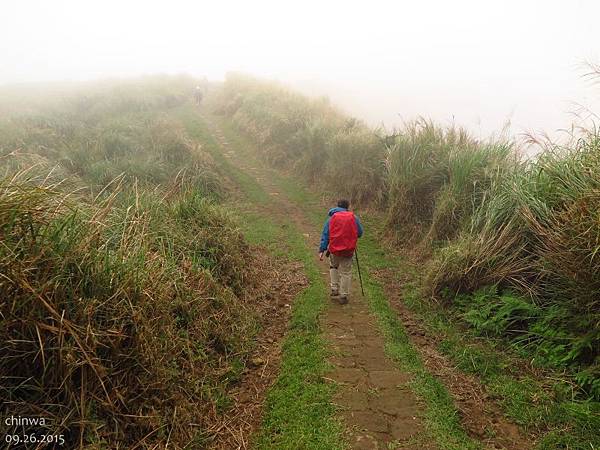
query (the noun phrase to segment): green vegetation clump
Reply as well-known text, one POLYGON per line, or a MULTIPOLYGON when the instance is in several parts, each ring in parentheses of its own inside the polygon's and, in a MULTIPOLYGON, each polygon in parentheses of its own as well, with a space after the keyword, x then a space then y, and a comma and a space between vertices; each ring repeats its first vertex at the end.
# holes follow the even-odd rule
POLYGON ((112 84, 89 88, 85 97, 80 92, 65 102, 51 101, 30 111, 23 104, 1 123, 0 146, 0 298, 0 391, 3 397, 1 416, 44 417, 49 420, 43 433, 65 434, 66 448, 155 448, 169 444, 175 448, 206 446, 212 437, 210 429, 229 404, 227 389, 240 375, 259 323, 248 297, 252 290, 252 254, 231 216, 217 201, 224 193, 210 156, 188 136, 174 113, 184 104, 190 83, 185 80, 149 80, 130 85, 112 84))
MULTIPOLYGON (((554 149, 543 154, 535 161, 521 164, 491 187, 488 200, 474 212, 469 228, 436 255, 426 281, 434 294, 451 298, 456 294, 476 293, 483 288, 490 287, 499 292, 501 298, 514 299, 513 290, 521 298, 517 307, 513 301, 503 306, 502 315, 520 325, 500 332, 525 345, 541 363, 554 367, 570 367, 575 370, 578 384, 591 398, 600 399, 600 312, 597 293, 600 288, 598 258, 600 231, 599 188, 600 178, 599 137, 588 133, 571 149, 554 149), (526 318, 520 317, 522 306, 529 310, 526 318)), ((474 309, 486 314, 476 295, 471 295, 474 309)))
POLYGON ((421 119, 406 124, 403 128, 387 138, 388 148, 385 177, 388 201, 386 206, 389 226, 407 241, 414 243, 420 242, 429 246, 439 241, 446 242, 454 238, 470 218, 473 212, 486 198, 486 194, 492 184, 506 174, 511 165, 512 144, 508 142, 481 142, 474 139, 463 129, 455 127, 442 128, 430 121, 421 119))

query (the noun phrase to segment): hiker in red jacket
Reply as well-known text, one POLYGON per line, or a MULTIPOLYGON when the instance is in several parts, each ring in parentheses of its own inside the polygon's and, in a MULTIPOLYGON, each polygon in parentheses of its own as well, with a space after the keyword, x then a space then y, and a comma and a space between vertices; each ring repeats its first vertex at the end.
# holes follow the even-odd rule
POLYGON ((349 200, 342 199, 337 202, 337 207, 330 209, 322 232, 319 253, 319 257, 321 261, 326 251, 330 261, 331 297, 335 298, 339 297, 340 304, 347 304, 351 285, 352 261, 358 238, 363 235, 363 228, 358 217, 348 210, 349 206, 349 200))

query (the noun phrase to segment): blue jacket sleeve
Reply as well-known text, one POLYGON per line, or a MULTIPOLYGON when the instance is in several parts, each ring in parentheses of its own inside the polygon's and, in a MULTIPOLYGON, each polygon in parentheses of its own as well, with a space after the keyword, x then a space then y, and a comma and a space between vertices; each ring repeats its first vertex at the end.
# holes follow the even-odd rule
POLYGON ((358 216, 355 215, 355 219, 358 231, 358 237, 360 238, 363 234, 363 227, 358 216))
POLYGON ((329 224, 330 218, 326 218, 328 219, 325 221, 321 236, 321 240, 320 245, 319 252, 324 252, 327 250, 329 242, 329 224))

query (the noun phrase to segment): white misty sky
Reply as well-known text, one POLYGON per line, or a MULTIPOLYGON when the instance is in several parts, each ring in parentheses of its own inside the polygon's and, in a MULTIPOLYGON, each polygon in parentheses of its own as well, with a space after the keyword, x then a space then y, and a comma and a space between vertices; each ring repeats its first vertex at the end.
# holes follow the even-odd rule
POLYGON ((505 0, 501 2, 466 0, 372 1, 211 1, 22 0, 1 2, 0 8, 0 83, 58 80, 75 80, 154 73, 188 73, 221 80, 227 71, 234 70, 283 81, 312 94, 327 94, 346 110, 375 124, 383 122, 389 126, 420 114, 447 123, 454 121, 484 135, 499 129, 510 118, 514 134, 530 129, 552 131, 569 125, 575 102, 593 107, 600 97, 600 90, 582 78, 584 61, 600 62, 600 3, 596 0, 505 0))

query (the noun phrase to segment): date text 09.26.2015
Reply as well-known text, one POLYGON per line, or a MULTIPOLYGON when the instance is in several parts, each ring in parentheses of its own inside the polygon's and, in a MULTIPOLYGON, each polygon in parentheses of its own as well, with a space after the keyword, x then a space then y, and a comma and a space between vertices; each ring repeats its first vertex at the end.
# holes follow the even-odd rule
POLYGON ((60 446, 64 445, 65 441, 64 435, 50 434, 24 433, 26 434, 5 434, 3 441, 9 445, 30 444, 56 444, 60 446))

